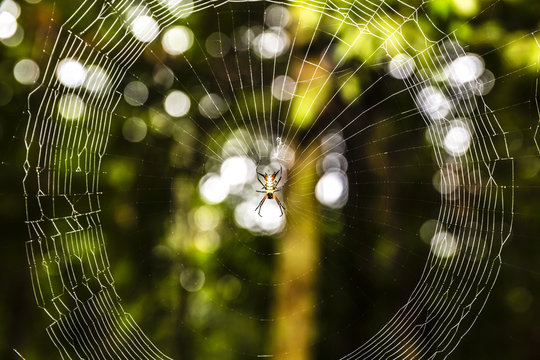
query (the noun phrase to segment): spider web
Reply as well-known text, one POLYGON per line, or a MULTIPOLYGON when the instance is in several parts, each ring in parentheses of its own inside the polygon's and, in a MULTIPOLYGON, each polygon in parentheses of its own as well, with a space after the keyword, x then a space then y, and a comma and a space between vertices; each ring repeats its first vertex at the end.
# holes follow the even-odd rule
MULTIPOLYGON (((412 236, 405 223, 413 218, 427 220, 431 214, 408 214, 399 204, 416 200, 394 190, 417 186, 416 192, 432 189, 431 179, 418 179, 415 168, 433 169, 440 197, 426 196, 426 206, 438 211, 424 265, 405 301, 393 316, 367 339, 358 338, 359 347, 343 355, 343 359, 394 358, 443 358, 452 352, 479 316, 496 281, 501 264, 501 251, 511 232, 513 208, 513 165, 504 131, 488 104, 483 100, 481 79, 453 83, 452 64, 468 55, 453 34, 441 34, 423 11, 424 2, 331 1, 195 1, 191 2, 83 1, 53 37, 41 81, 29 97, 24 186, 29 236, 26 247, 36 302, 52 320, 46 331, 63 358, 149 358, 169 358, 154 345, 121 304, 108 258, 101 211, 106 198, 99 189, 103 161, 116 124, 125 117, 117 112, 126 80, 139 78, 134 67, 143 54, 151 54, 156 63, 165 65, 150 46, 159 33, 180 22, 189 25, 188 14, 213 14, 215 31, 224 27, 259 26, 260 33, 252 36, 272 36, 274 41, 287 32, 284 49, 266 57, 264 46, 249 40, 242 51, 231 35, 231 48, 225 56, 222 41, 218 41, 220 56, 215 58, 180 55, 196 84, 184 84, 182 74, 175 73, 175 85, 193 99, 206 98, 206 124, 200 124, 195 114, 187 115, 209 141, 177 141, 200 155, 210 168, 232 156, 245 156, 256 162, 264 159, 285 164, 285 181, 289 187, 303 180, 296 175, 334 151, 342 143, 346 143, 348 201, 342 224, 365 224, 370 229, 393 229, 397 244, 412 236), (106 74, 88 86, 67 86, 58 77, 59 64, 68 58, 86 67, 97 66, 106 74), (264 26, 265 8, 278 3, 312 16, 295 18, 289 29, 264 26), (368 71, 380 72, 364 87, 345 101, 341 97, 347 87, 368 71), (350 60, 359 43, 369 44, 370 53, 358 64, 350 60), (299 170, 288 172, 288 150, 297 158, 308 158, 299 170), (451 130, 469 140, 464 149, 452 142, 451 130), (148 21, 141 36, 133 29, 136 19, 148 21), (287 83, 274 82, 279 75, 294 82, 293 91, 286 90, 287 83), (406 111, 389 111, 402 101, 411 101, 406 111), (380 96, 379 90, 399 84, 400 90, 380 96), (374 205, 365 205, 373 193, 381 199, 374 205), (398 53, 405 61, 391 72, 398 53), (437 35, 431 40, 423 32, 427 26, 437 35), (372 168, 375 158, 383 160, 381 168, 372 168), (227 139, 239 145, 231 149, 224 146, 227 139), (412 28, 414 36, 423 35, 420 42, 409 37, 412 28), (388 117, 373 117, 382 108, 388 117), (430 145, 421 142, 426 133, 430 145)), ((283 222, 292 229, 314 210, 301 211, 304 202, 283 198, 284 205, 295 217, 286 215, 283 222)), ((362 241, 350 232, 360 225, 346 225, 342 235, 335 235, 336 246, 348 249, 351 241, 362 241)), ((162 123, 151 126, 158 133, 175 121, 165 114, 162 123)), ((204 46, 195 34, 194 47, 204 52, 204 46)), ((258 280, 239 277, 247 283, 258 280)), ((324 222, 333 216, 323 215, 324 222)))

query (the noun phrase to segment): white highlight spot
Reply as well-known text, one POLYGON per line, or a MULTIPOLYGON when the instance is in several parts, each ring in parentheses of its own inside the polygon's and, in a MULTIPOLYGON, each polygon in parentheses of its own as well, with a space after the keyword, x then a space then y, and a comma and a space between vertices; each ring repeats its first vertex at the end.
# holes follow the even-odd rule
POLYGON ((446 68, 445 73, 449 80, 453 83, 462 84, 476 80, 483 74, 485 66, 481 58, 475 55, 466 55, 457 58, 446 68))
POLYGON ((174 81, 174 74, 172 70, 168 67, 166 66, 160 66, 154 71, 153 76, 153 80, 156 85, 158 85, 164 89, 168 89, 173 85, 174 81))
POLYGON ((324 157, 322 161, 322 171, 326 172, 332 170, 341 170, 344 172, 346 172, 348 168, 348 163, 346 159, 343 155, 339 153, 331 152, 324 157))
POLYGON ((57 68, 56 73, 58 80, 64 85, 71 88, 76 88, 82 85, 86 78, 86 71, 82 64, 75 60, 71 59, 65 59, 60 61, 57 68))
POLYGON ((473 91, 478 95, 487 95, 493 88, 495 84, 495 77, 493 73, 489 70, 486 69, 482 75, 480 77, 474 84, 473 91))
POLYGON ((256 201, 249 202, 251 201, 245 201, 236 206, 234 214, 236 223, 241 227, 247 229, 255 230, 256 222, 256 218, 249 212, 251 208, 251 212, 255 212, 254 210, 257 205, 256 201))
POLYGON ((238 30, 233 34, 233 45, 237 51, 244 51, 248 49, 252 43, 254 39, 258 33, 254 32, 251 28, 247 28, 246 26, 240 26, 238 30))
POLYGON ((459 178, 456 173, 454 173, 451 169, 447 167, 440 170, 435 173, 432 179, 433 186, 438 192, 444 195, 448 195, 454 192, 459 184, 459 178))
POLYGON ((442 258, 448 258, 454 255, 457 250, 457 243, 453 235, 445 231, 442 231, 435 234, 431 240, 431 252, 436 256, 442 258))
POLYGON ((448 115, 451 109, 451 105, 449 101, 443 93, 436 88, 432 86, 428 86, 420 91, 417 96, 417 102, 420 108, 431 118, 435 120, 439 120, 442 119, 448 115))
POLYGON ((321 145, 323 153, 329 152, 344 153, 346 149, 346 143, 341 132, 331 132, 323 136, 321 140, 321 145))
POLYGON ((253 40, 255 52, 261 57, 266 59, 273 58, 282 54, 286 51, 289 44, 289 39, 287 33, 283 30, 279 32, 269 31, 265 31, 260 34, 253 40))
POLYGON ((199 183, 199 190, 202 198, 206 203, 211 204, 217 204, 222 202, 226 198, 229 193, 229 186, 227 182, 223 181, 221 177, 217 174, 213 173, 209 173, 202 178, 199 183))
POLYGON ((124 137, 127 141, 135 143, 142 141, 146 137, 147 131, 147 126, 145 122, 141 119, 136 117, 132 117, 125 121, 122 129, 122 133, 124 137))
POLYGON ((238 225, 255 233, 260 233, 270 235, 277 233, 284 228, 286 221, 285 215, 281 216, 281 212, 275 200, 266 199, 261 209, 261 216, 258 215, 258 211, 254 210, 265 195, 257 193, 261 197, 255 197, 250 200, 240 203, 235 209, 235 220, 238 225))
POLYGON ((38 80, 40 72, 39 67, 37 63, 30 59, 22 59, 15 65, 13 71, 15 79, 20 83, 26 85, 30 85, 34 83, 38 80))
POLYGON ((249 158, 241 156, 234 156, 225 160, 221 166, 221 177, 230 187, 231 192, 238 193, 242 190, 242 186, 247 183, 252 181, 254 179, 256 172, 256 164, 249 158))
POLYGON ((242 141, 242 136, 243 132, 238 131, 235 137, 231 137, 227 140, 223 146, 222 153, 223 157, 227 157, 237 155, 243 155, 247 153, 247 146, 243 140, 242 141))
POLYGON ((141 106, 147 101, 149 93, 148 89, 145 84, 139 81, 132 81, 126 85, 124 91, 124 95, 125 101, 129 104, 133 106, 141 106))
POLYGON ((141 15, 136 17, 131 24, 131 30, 136 39, 142 42, 150 42, 154 40, 158 35, 160 30, 158 25, 156 21, 150 16, 145 15, 141 15))
POLYGON ((296 82, 288 76, 281 75, 275 78, 272 85, 272 95, 277 99, 281 101, 286 101, 291 99, 294 95, 295 90, 296 86, 296 82))
POLYGON ((17 29, 17 23, 16 18, 14 15, 7 11, 1 11, 0 14, 0 39, 7 39, 14 35, 17 29))
POLYGON ((1 43, 9 47, 14 47, 19 46, 22 42, 24 38, 24 30, 18 23, 14 34, 8 38, 2 39, 0 38, 1 43))
POLYGON ((257 214, 252 208, 251 211, 256 217, 256 225, 265 233, 270 234, 274 234, 280 231, 284 227, 285 221, 285 215, 281 216, 281 212, 278 205, 275 200, 270 201, 270 199, 267 199, 262 207, 261 212, 262 217, 257 214))
POLYGON ((223 98, 216 94, 207 94, 200 100, 199 105, 199 110, 201 114, 205 117, 210 119, 214 119, 219 117, 226 112, 228 108, 227 104, 223 98))
POLYGON ((458 156, 465 154, 469 148, 471 144, 471 135, 469 131, 466 127, 462 126, 455 126, 450 128, 446 135, 444 139, 444 147, 446 151, 449 155, 458 156))
POLYGON ((194 35, 192 31, 188 28, 184 26, 174 26, 165 32, 162 39, 162 47, 168 54, 173 55, 179 55, 190 49, 193 44, 194 40, 194 35))
POLYGON ((14 16, 16 19, 20 16, 21 10, 20 6, 14 1, 12 0, 3 0, 1 4, 0 5, 0 12, 7 12, 14 16))
POLYGON ((219 224, 221 220, 220 214, 217 210, 210 206, 205 205, 198 208, 194 211, 193 215, 193 219, 196 226, 200 231, 207 231, 214 230, 219 224))
POLYGON ((205 275, 203 271, 199 269, 195 268, 187 268, 182 271, 180 275, 180 283, 184 289, 190 292, 196 292, 202 289, 204 285, 205 281, 205 275))
POLYGON ((275 4, 270 6, 266 10, 264 22, 270 27, 279 27, 283 28, 287 26, 290 22, 291 16, 289 12, 285 7, 275 4))
POLYGON ((103 91, 107 87, 109 80, 107 72, 100 67, 95 65, 87 67, 87 74, 86 79, 83 86, 89 91, 96 93, 103 91))
POLYGON ((324 174, 319 180, 316 186, 315 191, 316 198, 321 204, 334 209, 341 208, 346 204, 348 197, 348 182, 347 177, 342 171, 331 171, 324 174))
POLYGON ((221 241, 219 234, 215 231, 205 231, 207 232, 202 232, 194 236, 194 241, 195 247, 199 250, 205 253, 211 253, 218 249, 220 245, 221 241))
POLYGON ((425 242, 429 244, 431 240, 434 235, 439 223, 438 222, 437 220, 433 219, 429 219, 422 224, 419 230, 419 234, 421 239, 425 242))
POLYGON ((61 97, 58 103, 58 107, 60 115, 66 119, 70 120, 74 120, 79 118, 83 115, 85 108, 85 104, 83 100, 78 96, 74 94, 66 94, 61 97))
POLYGON ((406 54, 401 53, 392 58, 388 66, 388 70, 391 76, 397 79, 404 79, 409 77, 414 72, 415 68, 415 63, 413 58, 406 54))
POLYGON ((208 36, 205 43, 206 51, 213 57, 219 58, 225 56, 229 51, 231 47, 231 41, 228 36, 224 34, 219 32, 215 32, 208 36))
POLYGON ((191 104, 190 98, 182 91, 174 90, 169 93, 166 97, 164 101, 164 107, 166 112, 170 115, 174 117, 180 117, 185 115, 189 112, 191 104))

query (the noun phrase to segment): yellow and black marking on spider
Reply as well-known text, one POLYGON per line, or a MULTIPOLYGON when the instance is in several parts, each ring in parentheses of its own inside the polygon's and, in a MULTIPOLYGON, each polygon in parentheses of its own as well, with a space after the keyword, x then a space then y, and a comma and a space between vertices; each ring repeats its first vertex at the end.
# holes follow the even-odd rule
POLYGON ((282 178, 282 169, 281 165, 279 170, 272 174, 264 174, 257 172, 257 179, 261 184, 264 191, 258 190, 256 191, 261 193, 265 193, 265 195, 259 204, 255 209, 256 212, 258 209, 258 215, 262 217, 260 213, 262 206, 266 199, 275 199, 278 205, 281 212, 280 218, 283 214, 283 209, 285 209, 275 194, 275 192, 282 190, 277 188, 277 187, 282 178), (279 180, 276 180, 276 176, 281 173, 279 180), (259 177, 259 176, 264 178, 264 183, 259 177))

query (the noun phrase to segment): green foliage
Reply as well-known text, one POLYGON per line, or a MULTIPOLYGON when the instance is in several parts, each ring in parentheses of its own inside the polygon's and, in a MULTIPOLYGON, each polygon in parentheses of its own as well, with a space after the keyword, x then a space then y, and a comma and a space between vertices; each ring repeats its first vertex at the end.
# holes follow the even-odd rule
MULTIPOLYGON (((202 173, 216 168, 224 144, 237 149, 232 139, 248 138, 245 129, 230 128, 201 117, 172 119, 157 114, 163 94, 153 88, 149 108, 133 110, 126 105, 119 106, 118 113, 134 112, 150 126, 147 140, 137 145, 126 142, 120 134, 123 118, 115 117, 109 147, 102 161, 101 178, 104 195, 101 212, 112 272, 124 306, 166 353, 181 359, 251 359, 267 347, 273 297, 272 286, 275 238, 256 236, 235 226, 230 206, 204 204, 197 189, 202 173), (181 282, 182 271, 196 269, 204 273, 204 285, 195 291, 181 282)), ((496 108, 504 128, 510 130, 510 147, 517 158, 516 179, 527 187, 536 187, 540 168, 529 124, 519 122, 538 115, 530 96, 539 70, 538 11, 529 11, 530 1, 508 0, 491 10, 492 1, 468 0, 436 0, 425 2, 428 18, 409 21, 384 44, 379 29, 369 28, 370 35, 326 18, 325 29, 343 39, 330 49, 333 59, 343 59, 346 72, 335 75, 326 71, 334 64, 322 64, 321 69, 306 69, 305 79, 316 79, 299 85, 290 106, 294 124, 301 132, 311 126, 338 87, 343 105, 355 100, 368 85, 371 78, 380 75, 389 55, 395 55, 399 48, 421 51, 430 46, 423 35, 435 40, 440 34, 430 21, 435 21, 445 34, 454 32, 470 49, 489 58, 499 85, 486 99, 496 108), (367 69, 346 81, 351 73, 363 65, 367 69), (503 109, 524 103, 528 104, 510 113, 503 109)), ((317 302, 320 341, 327 336, 348 351, 358 345, 359 334, 365 337, 389 318, 381 309, 395 309, 406 300, 388 290, 390 283, 401 289, 412 289, 417 279, 405 278, 405 274, 420 273, 428 250, 421 244, 412 251, 392 233, 379 234, 373 224, 385 224, 397 215, 386 210, 393 207, 367 193, 357 192, 366 208, 375 209, 368 219, 355 217, 356 208, 349 214, 321 213, 322 260, 325 269, 318 281, 321 302, 317 302), (374 310, 365 323, 344 310, 362 306, 374 310), (362 284, 374 284, 366 279, 378 279, 373 288, 363 289, 362 284), (361 237, 350 228, 362 228, 361 237), (402 263, 414 270, 403 271, 402 263)), ((35 307, 24 252, 23 197, 6 194, 0 204, 6 246, 2 258, 7 278, 2 280, 3 297, 0 301, 0 342, 2 358, 13 355, 9 348, 17 348, 29 359, 55 359, 59 357, 44 338, 48 321, 35 307)), ((529 328, 539 316, 534 293, 538 288, 536 271, 503 269, 505 273, 484 314, 454 358, 532 358, 536 333, 529 328), (532 347, 517 349, 513 339, 532 347), (509 332, 493 330, 493 323, 509 332), (502 346, 476 346, 497 343, 502 346)), ((57 0, 53 3, 47 1, 34 5, 21 2, 25 38, 18 47, 1 47, 2 96, 3 101, 0 128, 2 154, 23 137, 26 95, 30 88, 16 82, 11 71, 16 60, 29 57, 45 65, 44 43, 51 40, 76 6, 73 0, 57 0)), ((516 200, 524 204, 519 213, 525 225, 505 254, 513 264, 539 263, 536 219, 540 205, 519 192, 516 200)), ((368 141, 353 147, 359 158, 374 169, 373 174, 360 174, 357 183, 382 184, 378 176, 389 168, 377 143, 368 141)), ((261 103, 270 104, 273 98, 269 91, 237 88, 234 94, 245 100, 245 112, 227 113, 228 124, 248 113, 255 119, 261 103)), ((132 70, 145 82, 150 84, 155 65, 167 58, 157 42, 150 47, 132 70)), ((306 29, 313 28, 320 18, 315 13, 296 7, 291 11, 296 23, 301 23, 296 45, 305 47, 311 40, 306 29)), ((12 152, 14 156, 3 161, 0 175, 16 179, 7 193, 21 194, 20 181, 24 154, 12 152)), ((184 59, 174 58, 167 63, 189 89, 196 81, 184 59)), ((195 14, 180 22, 190 26, 196 34, 207 32, 207 21, 203 14, 195 14)), ((409 219, 403 232, 414 238, 423 219, 409 219)), ((418 167, 417 172, 415 182, 429 181, 433 169, 418 167)), ((400 126, 398 120, 374 137, 385 139, 391 136, 400 126)), ((317 358, 334 358, 338 354, 314 344, 317 358)), ((427 205, 411 202, 402 212, 421 213, 427 205)), ((195 46, 186 59, 196 62, 203 52, 195 46)), ((391 109, 379 109, 371 121, 388 117, 391 109)), ((405 111, 413 106, 403 100, 396 112, 405 111)), ((44 275, 60 276, 52 264, 44 275)), ((389 198, 406 200, 406 194, 393 194, 389 198)), ((430 164, 431 158, 417 159, 418 164, 430 164)), ((192 89, 197 96, 205 93, 201 88, 192 89)), ((419 56, 419 65, 429 65, 419 56)), ((108 41, 112 34, 103 34, 108 41)))

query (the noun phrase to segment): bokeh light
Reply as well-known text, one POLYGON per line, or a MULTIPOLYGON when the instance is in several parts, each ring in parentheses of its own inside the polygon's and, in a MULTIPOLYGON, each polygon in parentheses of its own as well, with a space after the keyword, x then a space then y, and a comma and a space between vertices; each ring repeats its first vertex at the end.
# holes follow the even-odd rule
POLYGON ((319 179, 315 189, 315 194, 318 201, 322 204, 330 208, 336 209, 341 208, 346 204, 348 197, 348 180, 346 175, 341 171, 337 171, 333 170, 326 173, 319 179))
POLYGON ((104 69, 96 65, 92 65, 87 68, 86 78, 83 85, 87 90, 91 92, 96 93, 104 92, 108 88, 109 78, 107 73, 104 69))
POLYGON ((185 116, 189 112, 191 104, 190 98, 183 92, 178 90, 173 90, 165 97, 164 104, 164 108, 166 112, 170 115, 174 117, 178 117, 185 116))
POLYGON ((325 153, 329 152, 344 153, 346 149, 346 143, 341 132, 339 131, 330 131, 329 133, 324 135, 321 140, 321 144, 322 152, 325 153))
POLYGON ((193 220, 196 227, 201 231, 207 231, 214 230, 219 224, 221 220, 221 215, 219 211, 211 206, 205 205, 195 209, 193 213, 193 220))
POLYGON ((3 0, 0 5, 0 12, 7 12, 14 16, 15 19, 18 19, 21 13, 21 10, 20 5, 16 2, 12 0, 3 0))
POLYGON ((397 79, 403 79, 407 78, 411 76, 415 69, 415 63, 413 58, 406 54, 400 53, 392 58, 388 66, 388 70, 391 76, 397 79))
POLYGON ((0 39, 7 39, 14 35, 17 29, 17 23, 16 18, 14 15, 7 11, 0 11, 0 39))
POLYGON ((131 23, 131 30, 136 39, 142 42, 150 42, 154 40, 158 35, 160 30, 157 22, 150 16, 146 15, 142 15, 136 17, 131 23))
POLYGON ((469 54, 464 56, 459 57, 450 63, 446 69, 445 73, 450 82, 454 84, 464 84, 476 80, 483 74, 485 65, 482 59, 478 56, 469 54))
POLYGON ((420 237, 425 243, 430 244, 431 240, 433 237, 439 225, 439 224, 438 220, 433 219, 429 219, 424 222, 421 226, 419 230, 419 233, 420 237))
POLYGON ((322 168, 322 172, 326 172, 332 170, 340 170, 346 172, 348 168, 348 164, 347 160, 343 154, 335 152, 331 152, 324 157, 321 164, 322 168))
POLYGON ((260 216, 255 209, 265 194, 254 193, 261 196, 254 197, 241 203, 236 206, 234 213, 235 222, 239 227, 250 230, 252 233, 270 235, 278 233, 284 229, 286 222, 286 215, 281 216, 281 212, 275 200, 267 199, 261 209, 260 216))
POLYGON ((273 80, 272 87, 272 95, 277 99, 281 101, 286 101, 291 99, 294 95, 295 90, 296 86, 296 82, 288 76, 280 75, 273 80))
POLYGON ((285 30, 278 31, 270 30, 266 30, 254 38, 253 42, 255 53, 261 57, 267 59, 273 58, 282 55, 288 48, 290 41, 288 35, 285 30))
POLYGON ((35 83, 39 77, 40 73, 39 67, 37 63, 30 59, 23 59, 18 61, 14 67, 13 72, 15 79, 20 83, 24 85, 31 85, 35 83))
POLYGON ((489 70, 486 69, 482 75, 474 83, 473 91, 474 91, 476 95, 487 95, 493 88, 495 84, 495 77, 493 73, 489 70))
POLYGON ((65 86, 72 88, 76 88, 82 85, 86 78, 86 71, 84 67, 81 63, 76 60, 72 59, 64 59, 59 62, 56 72, 57 77, 60 82, 65 86))
POLYGON ((83 115, 85 108, 85 104, 83 100, 77 95, 73 94, 64 94, 58 102, 58 111, 62 117, 68 120, 74 120, 79 118, 83 115))
POLYGON ((444 195, 449 195, 454 192, 460 183, 458 175, 454 172, 450 166, 447 166, 436 172, 432 178, 432 182, 435 189, 440 193, 444 195))
POLYGON ((202 289, 205 283, 205 273, 201 269, 195 268, 187 268, 181 271, 180 278, 180 282, 182 287, 186 290, 190 292, 196 292, 202 289))
POLYGON ((459 156, 465 154, 469 148, 471 144, 471 135, 469 131, 465 125, 461 122, 457 122, 457 124, 450 127, 446 134, 444 138, 444 147, 447 153, 453 156, 459 156))
POLYGON ((436 257, 443 258, 448 258, 452 256, 456 253, 457 249, 457 243, 454 237, 451 233, 444 231, 440 231, 435 234, 431 240, 431 251, 436 257))
POLYGON ((8 38, 2 39, 0 39, 1 43, 6 46, 10 47, 14 47, 13 48, 18 46, 23 42, 24 38, 24 31, 23 27, 19 24, 18 23, 14 34, 8 38))
POLYGON ((193 44, 194 40, 194 36, 192 31, 188 27, 182 26, 175 26, 168 29, 164 34, 162 38, 162 47, 168 54, 173 55, 179 55, 190 49, 193 44))
POLYGON ((283 28, 289 25, 291 19, 291 15, 288 9, 279 5, 275 4, 268 7, 265 12, 265 16, 264 20, 267 26, 272 27, 279 27, 283 28))
POLYGON ((216 231, 211 230, 209 231, 200 232, 194 236, 194 244, 196 248, 200 251, 204 253, 212 253, 216 251, 220 247, 221 241, 220 234, 216 231))
POLYGON ((243 185, 254 180, 256 173, 256 165, 250 158, 242 156, 233 156, 224 161, 221 166, 221 178, 228 183, 232 193, 239 193, 242 189, 243 185))
POLYGON ((168 67, 164 65, 159 65, 155 70, 153 74, 153 79, 154 83, 160 87, 165 90, 171 88, 174 83, 175 77, 174 72, 168 67))
POLYGON ((199 103, 199 110, 202 115, 207 118, 211 119, 215 119, 219 117, 228 110, 228 106, 224 99, 220 95, 212 93, 213 94, 208 94, 202 97, 199 103))
POLYGON ((141 106, 147 101, 149 94, 148 88, 143 82, 139 81, 132 81, 128 83, 124 89, 124 98, 127 103, 131 105, 136 107, 141 106))
POLYGON ((436 88, 432 86, 427 86, 420 91, 417 96, 417 102, 421 110, 428 115, 431 119, 435 120, 439 120, 445 118, 449 114, 451 109, 451 105, 449 101, 445 95, 441 91, 436 88))
POLYGON ((202 198, 206 203, 211 204, 217 204, 222 202, 226 198, 229 193, 229 186, 227 182, 223 181, 219 175, 215 173, 209 173, 202 178, 199 183, 199 190, 202 198))
POLYGON ((146 137, 147 131, 147 127, 146 123, 142 119, 135 117, 131 117, 125 121, 122 128, 122 132, 123 136, 127 141, 135 143, 142 141, 146 137))
POLYGON ((225 56, 230 51, 231 45, 231 41, 228 36, 220 32, 216 32, 209 35, 205 42, 205 47, 208 54, 212 56, 217 58, 225 56))

